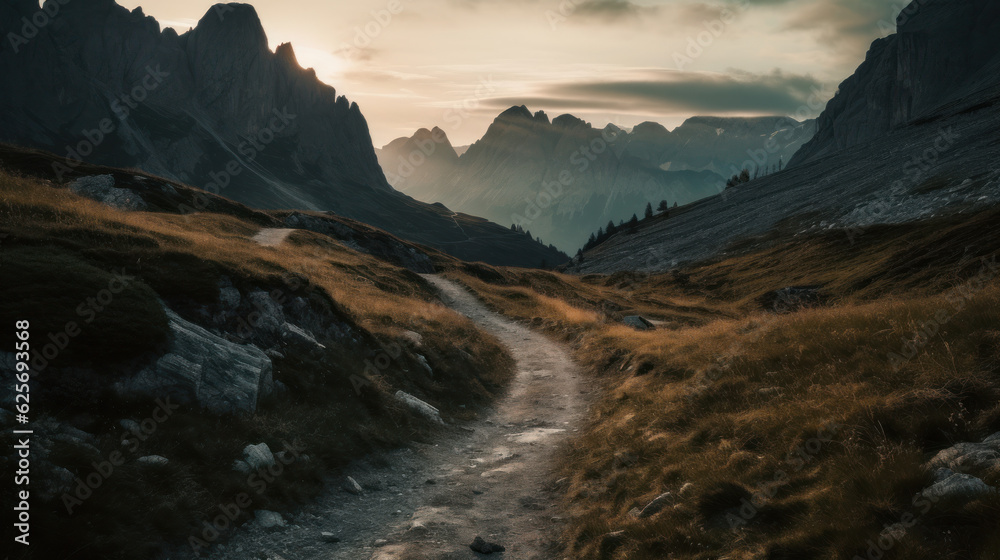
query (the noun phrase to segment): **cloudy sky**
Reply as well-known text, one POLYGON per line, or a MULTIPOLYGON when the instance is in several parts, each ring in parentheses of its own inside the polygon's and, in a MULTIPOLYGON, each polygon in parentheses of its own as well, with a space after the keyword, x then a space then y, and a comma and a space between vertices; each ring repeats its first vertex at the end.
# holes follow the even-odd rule
MULTIPOLYGON (((362 107, 377 147, 421 127, 441 126, 458 146, 478 139, 498 113, 516 103, 555 116, 568 111, 601 127, 610 121, 626 128, 651 119, 672 128, 691 115, 815 115, 840 82, 856 69, 872 41, 888 33, 889 26, 904 4, 899 0, 633 0, 251 0, 260 15, 272 46, 291 41, 303 66, 316 68, 319 77, 362 107)), ((214 3, 210 0, 118 0, 129 9, 141 5, 146 13, 182 32, 195 24, 214 3)))

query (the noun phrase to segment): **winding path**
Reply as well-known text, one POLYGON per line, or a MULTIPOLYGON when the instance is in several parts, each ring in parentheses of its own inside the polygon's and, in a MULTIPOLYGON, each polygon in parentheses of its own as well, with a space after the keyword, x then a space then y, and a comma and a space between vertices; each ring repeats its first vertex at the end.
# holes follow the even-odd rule
POLYGON ((580 371, 562 346, 531 330, 488 310, 471 294, 457 283, 427 274, 423 277, 440 291, 443 301, 504 342, 517 362, 517 374, 508 391, 480 420, 444 432, 433 445, 418 444, 352 465, 348 471, 366 490, 360 497, 341 491, 335 484, 313 504, 290 516, 289 527, 266 531, 255 528, 240 531, 223 546, 216 546, 209 558, 243 560, 253 553, 277 560, 469 560, 482 557, 467 546, 478 536, 506 546, 506 553, 489 557, 523 560, 548 560, 560 558, 553 549, 563 527, 551 490, 555 455, 584 417, 588 400, 580 371), (321 540, 321 532, 333 533, 341 542, 329 543, 321 540))

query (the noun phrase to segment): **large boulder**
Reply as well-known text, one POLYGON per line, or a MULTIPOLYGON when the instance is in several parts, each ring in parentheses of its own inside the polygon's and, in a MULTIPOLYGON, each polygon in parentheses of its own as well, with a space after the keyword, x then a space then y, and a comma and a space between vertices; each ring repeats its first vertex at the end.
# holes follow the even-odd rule
POLYGON ((166 309, 171 336, 168 350, 157 361, 134 376, 116 383, 119 393, 155 396, 170 396, 182 404, 197 404, 213 413, 252 413, 256 410, 259 394, 271 392, 273 382, 271 360, 258 347, 232 343, 182 318, 171 310, 166 309))

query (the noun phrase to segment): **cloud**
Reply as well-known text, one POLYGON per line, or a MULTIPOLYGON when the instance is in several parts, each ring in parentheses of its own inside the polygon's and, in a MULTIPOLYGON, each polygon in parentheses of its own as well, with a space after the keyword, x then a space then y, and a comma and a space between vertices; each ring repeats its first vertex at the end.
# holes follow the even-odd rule
POLYGON ((627 0, 585 0, 576 4, 575 14, 599 18, 603 20, 629 18, 651 15, 657 11, 657 8, 653 6, 641 6, 627 0))
POLYGON ((653 115, 690 114, 695 113, 736 114, 793 114, 818 96, 823 97, 823 85, 811 76, 791 74, 776 70, 767 74, 754 74, 732 71, 727 74, 646 70, 637 75, 604 81, 589 80, 564 83, 545 87, 535 94, 519 97, 493 98, 487 102, 492 108, 505 108, 512 105, 527 104, 552 110, 644 112, 653 115))

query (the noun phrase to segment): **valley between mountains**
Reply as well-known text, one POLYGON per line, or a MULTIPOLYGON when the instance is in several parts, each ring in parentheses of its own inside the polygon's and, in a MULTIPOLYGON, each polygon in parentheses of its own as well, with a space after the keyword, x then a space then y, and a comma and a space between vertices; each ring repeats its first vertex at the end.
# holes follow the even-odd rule
MULTIPOLYGON (((536 87, 481 101, 482 138, 459 150, 433 122, 415 123, 409 112, 444 104, 414 93, 432 72, 469 66, 424 61, 405 72, 382 68, 383 46, 354 53, 347 67, 375 69, 370 85, 400 86, 386 99, 421 99, 381 130, 416 131, 375 149, 363 108, 301 65, 291 43, 272 43, 264 29, 313 24, 324 37, 331 23, 279 4, 219 4, 183 31, 113 1, 3 0, 0 8, 0 228, 0 473, 25 470, 22 438, 30 434, 30 477, 0 487, 11 560, 474 560, 997 560, 1000 556, 1000 37, 1000 1, 914 0, 869 44, 875 3, 802 1, 698 3, 693 20, 743 4, 746 21, 781 27, 782 60, 846 57, 841 38, 871 45, 820 113, 811 76, 788 73, 710 72, 573 64, 536 87), (541 110, 585 106, 598 95, 608 107, 644 112, 680 95, 720 115, 686 114, 672 130, 651 120, 629 127, 541 110), (807 19, 848 24, 808 42, 807 19)), ((586 35, 602 55, 667 56, 669 48, 634 49, 641 23, 687 3, 568 2, 579 9, 557 32, 534 37, 556 52, 571 33, 618 25, 617 49, 586 35)), ((518 34, 527 3, 480 3, 466 11, 446 1, 449 18, 476 18, 514 5, 518 34)), ((381 37, 434 21, 415 2, 381 37)), ((746 24, 705 51, 704 65, 758 29, 746 24)), ((429 26, 406 51, 448 34, 429 26)), ((448 44, 441 60, 476 54, 448 44)), ((515 51, 507 35, 496 53, 515 51)))

